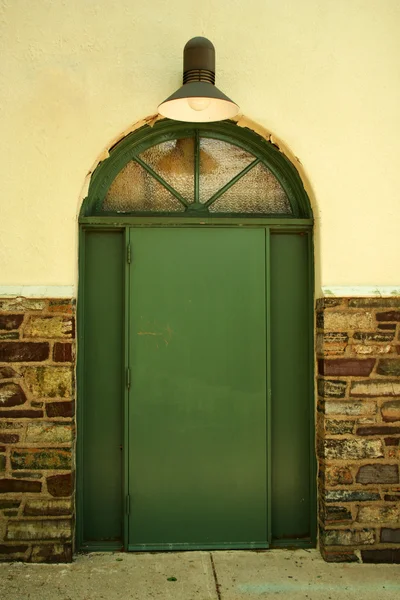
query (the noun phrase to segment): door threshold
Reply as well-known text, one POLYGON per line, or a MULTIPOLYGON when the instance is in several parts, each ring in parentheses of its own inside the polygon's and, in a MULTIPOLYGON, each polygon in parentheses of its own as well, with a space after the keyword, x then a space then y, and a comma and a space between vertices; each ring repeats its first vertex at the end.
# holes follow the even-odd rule
POLYGON ((218 543, 181 543, 159 544, 129 544, 127 548, 128 551, 146 552, 169 551, 181 551, 204 550, 235 550, 268 549, 270 545, 266 542, 222 542, 218 543))
POLYGON ((98 542, 85 542, 81 544, 77 550, 79 552, 113 552, 124 551, 124 548, 122 542, 105 542, 100 541, 98 542))

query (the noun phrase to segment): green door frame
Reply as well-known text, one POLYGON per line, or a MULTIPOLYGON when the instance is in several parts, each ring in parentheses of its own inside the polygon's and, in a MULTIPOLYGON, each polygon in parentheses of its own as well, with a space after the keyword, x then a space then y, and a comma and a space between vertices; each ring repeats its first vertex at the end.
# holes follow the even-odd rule
MULTIPOLYGON (((78 343, 77 364, 77 422, 76 537, 75 549, 99 551, 121 549, 121 543, 85 543, 83 536, 83 424, 84 334, 83 321, 85 309, 84 287, 82 283, 85 279, 85 235, 88 230, 119 231, 124 235, 126 252, 125 261, 125 323, 128 319, 129 263, 130 252, 129 239, 129 228, 134 227, 255 227, 265 229, 267 238, 273 233, 300 233, 307 236, 308 252, 308 366, 310 409, 310 540, 285 540, 281 542, 274 542, 273 546, 315 547, 317 517, 316 494, 315 412, 314 407, 314 283, 313 221, 310 203, 299 174, 293 165, 277 147, 251 130, 237 126, 233 121, 211 124, 198 124, 194 127, 186 123, 178 123, 165 120, 157 122, 153 127, 146 126, 128 135, 112 148, 107 159, 99 163, 92 176, 87 197, 82 204, 79 220, 79 277, 77 315, 77 339, 78 343), (108 213, 101 210, 102 202, 112 182, 128 161, 133 159, 140 163, 139 154, 149 147, 164 141, 195 135, 197 145, 199 135, 219 139, 243 148, 265 164, 281 184, 291 204, 293 214, 270 216, 228 215, 211 216, 207 214, 176 214, 168 216, 154 214, 108 213)), ((124 488, 122 513, 125 517, 123 547, 127 548, 128 537, 125 498, 127 494, 128 463, 124 455, 124 488)), ((128 434, 127 409, 128 389, 125 385, 125 412, 124 435, 126 440, 128 434)), ((124 339, 125 367, 120 376, 126 377, 128 362, 128 343, 124 339)), ((270 378, 268 378, 268 423, 270 424, 271 397, 270 378)), ((270 317, 267 311, 267 346, 270 342, 270 317)), ((268 496, 270 509, 271 471, 269 467, 268 496)), ((271 532, 271 510, 268 510, 269 528, 271 532)), ((272 366, 267 363, 267 378, 272 366)), ((269 434, 267 444, 272 442, 269 434)), ((267 297, 271 292, 267 286, 267 297)), ((150 174, 157 179, 157 173, 150 174)), ((267 250, 267 271, 269 255, 267 250)), ((271 353, 267 352, 267 362, 271 353)), ((267 460, 271 460, 270 451, 267 460)))
MULTIPOLYGON (((268 471, 267 488, 268 532, 270 545, 271 519, 271 433, 269 429, 271 424, 271 373, 270 354, 271 340, 270 336, 269 267, 269 239, 271 233, 301 233, 307 236, 309 258, 309 280, 308 291, 309 317, 308 338, 309 358, 309 393, 311 405, 310 410, 310 518, 311 540, 287 540, 275 542, 271 546, 314 547, 316 538, 316 466, 315 443, 314 394, 314 336, 313 325, 314 285, 312 221, 308 219, 286 220, 251 218, 244 219, 228 218, 222 223, 220 218, 183 218, 155 217, 120 217, 120 219, 84 217, 80 219, 80 254, 79 258, 80 282, 85 278, 85 232, 89 230, 118 230, 123 232, 126 250, 125 263, 125 323, 128 323, 130 259, 129 231, 131 227, 221 227, 262 228, 266 232, 267 310, 266 320, 267 330, 267 444, 268 454, 267 459, 268 471)), ((77 439, 77 467, 76 546, 79 550, 102 551, 121 549, 121 543, 85 543, 83 537, 83 482, 83 436, 79 431, 83 424, 83 413, 84 341, 83 331, 84 299, 83 286, 80 284, 78 294, 77 323, 78 329, 77 394, 78 398, 77 407, 78 434, 77 439)), ((123 536, 123 549, 128 547, 128 511, 125 503, 128 493, 128 445, 126 441, 128 437, 128 402, 129 382, 126 380, 124 399, 124 448, 123 465, 124 481, 122 513, 124 517, 123 536)), ((125 365, 121 378, 128 372, 128 336, 125 334, 124 345, 125 365)))

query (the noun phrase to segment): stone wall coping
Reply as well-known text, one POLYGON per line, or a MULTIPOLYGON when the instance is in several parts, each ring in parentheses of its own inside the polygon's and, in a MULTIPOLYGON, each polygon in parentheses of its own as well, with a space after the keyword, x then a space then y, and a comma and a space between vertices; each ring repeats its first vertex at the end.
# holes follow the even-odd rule
POLYGON ((38 298, 76 298, 76 286, 72 285, 13 285, 15 286, 0 285, 0 297, 15 297, 38 298))
POLYGON ((387 285, 371 286, 322 286, 322 296, 327 297, 387 297, 400 296, 400 284, 392 286, 387 285))
MULTIPOLYGON (((75 298, 77 294, 77 289, 76 285, 0 285, 0 297, 54 298, 75 298)), ((316 293, 316 297, 339 297, 343 298, 354 297, 387 297, 400 296, 400 282, 398 285, 358 286, 354 285, 344 286, 331 285, 333 286, 322 286, 316 293)))

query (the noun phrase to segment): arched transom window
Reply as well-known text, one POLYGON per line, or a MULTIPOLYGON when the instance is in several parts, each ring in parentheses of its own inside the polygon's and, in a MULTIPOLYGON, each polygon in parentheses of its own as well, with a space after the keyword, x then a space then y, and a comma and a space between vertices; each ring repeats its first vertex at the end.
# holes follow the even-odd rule
POLYGON ((109 158, 96 169, 90 185, 88 202, 84 205, 82 216, 138 215, 193 216, 197 215, 224 216, 253 216, 299 218, 310 216, 309 204, 300 179, 294 167, 276 147, 256 134, 228 122, 210 125, 199 125, 195 127, 163 121, 151 128, 147 126, 129 135, 111 150, 109 158))

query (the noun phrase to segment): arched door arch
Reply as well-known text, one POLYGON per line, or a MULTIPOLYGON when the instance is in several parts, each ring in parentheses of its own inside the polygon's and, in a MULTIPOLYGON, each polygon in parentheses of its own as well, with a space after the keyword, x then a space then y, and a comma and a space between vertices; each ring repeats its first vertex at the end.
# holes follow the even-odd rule
MULTIPOLYGON (((83 202, 80 217, 82 223, 87 217, 114 216, 118 214, 127 216, 156 214, 177 216, 194 215, 241 215, 296 219, 304 220, 303 225, 312 225, 312 209, 299 174, 287 157, 274 145, 251 130, 242 128, 231 122, 189 125, 166 120, 157 123, 152 127, 146 126, 126 136, 110 150, 108 158, 98 165, 92 176, 87 197, 83 202), (156 205, 138 201, 139 191, 129 204, 129 192, 135 194, 134 188, 127 189, 119 205, 115 195, 129 178, 144 189, 146 181, 159 183, 173 198, 161 198, 156 205), (259 203, 235 208, 234 202, 222 204, 221 198, 228 189, 240 181, 240 185, 259 182, 258 192, 263 191, 267 193, 259 203), (110 192, 110 186, 117 184, 119 179, 121 187, 110 192)), ((237 200, 244 191, 239 187, 237 200)), ((148 200, 145 195, 141 200, 148 200)))
POLYGON ((306 193, 294 165, 273 145, 255 133, 231 122, 191 125, 165 120, 131 133, 113 147, 94 172, 80 215, 80 250, 78 388, 77 540, 79 548, 100 549, 264 548, 273 545, 315 545, 313 378, 312 210, 306 193))

